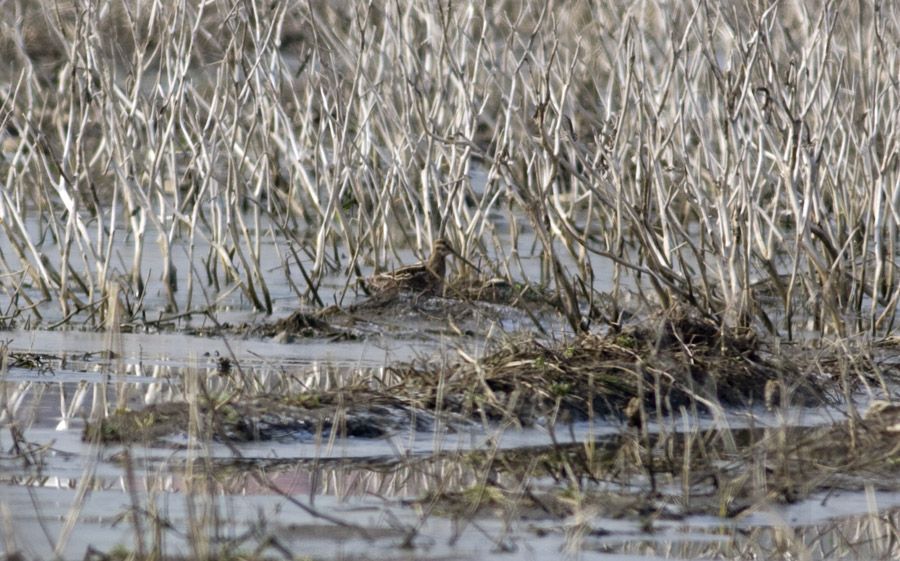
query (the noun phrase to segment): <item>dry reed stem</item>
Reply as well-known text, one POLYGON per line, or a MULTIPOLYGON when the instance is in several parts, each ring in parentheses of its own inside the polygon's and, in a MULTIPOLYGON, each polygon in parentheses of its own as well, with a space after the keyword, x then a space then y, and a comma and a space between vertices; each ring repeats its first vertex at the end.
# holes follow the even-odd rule
MULTIPOLYGON (((23 2, 3 8, 10 23, 0 30, 0 47, 12 62, 4 65, 0 114, 5 176, 0 214, 8 243, 0 279, 24 273, 34 286, 1 285, 12 301, 22 289, 30 299, 53 298, 62 317, 97 323, 101 314, 85 314, 107 300, 112 281, 125 280, 135 304, 132 315, 191 311, 198 282, 221 291, 237 285, 251 308, 272 312, 272 270, 264 270, 265 232, 295 232, 273 241, 284 256, 288 245, 302 244, 308 276, 296 285, 302 296, 316 302, 323 278, 387 260, 403 245, 424 253, 438 236, 497 260, 497 273, 524 276, 511 267, 525 250, 523 234, 533 235, 543 262, 541 281, 557 290, 572 328, 589 328, 587 309, 597 296, 593 267, 599 258, 614 261, 614 293, 629 276, 642 295, 662 303, 684 302, 724 326, 759 324, 791 338, 799 329, 841 335, 892 332, 900 290, 896 268, 898 179, 896 160, 898 8, 821 2, 756 5, 698 0, 668 7, 573 2, 551 8, 539 2, 433 6, 418 1, 400 5, 200 3, 181 1, 133 5, 23 2), (191 260, 208 253, 205 269, 175 270, 182 247, 191 260)), ((15 311, 37 318, 40 309, 23 306, 15 311)))

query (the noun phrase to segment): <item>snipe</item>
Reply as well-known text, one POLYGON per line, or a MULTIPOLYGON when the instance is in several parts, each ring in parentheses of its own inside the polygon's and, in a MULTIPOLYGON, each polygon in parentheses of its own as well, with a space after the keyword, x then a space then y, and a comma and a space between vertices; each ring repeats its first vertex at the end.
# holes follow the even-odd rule
POLYGON ((366 279, 366 285, 369 290, 380 292, 395 289, 400 289, 419 292, 439 292, 443 287, 444 278, 446 271, 446 258, 451 255, 474 267, 471 263, 457 253, 445 239, 439 239, 435 241, 431 256, 427 260, 414 265, 409 265, 388 273, 382 273, 366 279))

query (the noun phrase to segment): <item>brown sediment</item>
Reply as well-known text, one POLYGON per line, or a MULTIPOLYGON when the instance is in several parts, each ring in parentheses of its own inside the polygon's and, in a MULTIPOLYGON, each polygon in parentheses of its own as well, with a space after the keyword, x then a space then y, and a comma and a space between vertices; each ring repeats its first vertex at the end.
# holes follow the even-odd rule
POLYGON ((795 363, 765 352, 755 337, 746 330, 720 329, 709 321, 686 316, 660 317, 643 325, 617 332, 583 335, 566 344, 552 345, 533 339, 510 344, 472 364, 462 364, 430 372, 428 364, 393 367, 408 382, 404 395, 417 396, 422 408, 454 411, 473 416, 485 415, 491 419, 513 419, 525 425, 539 418, 563 418, 581 419, 605 415, 624 416, 627 404, 635 398, 651 409, 670 413, 683 406, 694 406, 706 411, 709 403, 733 406, 763 401, 767 382, 784 379, 791 385, 794 399, 825 401, 825 393, 804 382, 795 363), (440 397, 437 393, 439 378, 443 378, 440 397))
POLYGON ((291 395, 260 395, 217 402, 204 398, 196 405, 198 427, 191 427, 191 405, 185 402, 174 402, 151 405, 141 409, 117 411, 95 423, 89 423, 84 430, 83 439, 112 443, 141 442, 161 443, 167 437, 199 430, 207 436, 220 441, 237 442, 301 439, 321 435, 328 435, 334 431, 345 437, 377 438, 411 428, 423 431, 430 430, 433 416, 427 412, 412 411, 399 400, 360 390, 342 390, 291 395))
MULTIPOLYGON (((510 343, 480 359, 438 365, 426 363, 389 366, 391 385, 363 385, 324 391, 308 390, 295 394, 249 395, 240 390, 222 402, 201 403, 199 411, 212 419, 210 435, 229 441, 274 439, 337 429, 346 436, 376 437, 411 428, 411 423, 423 423, 437 415, 451 416, 454 422, 501 421, 527 426, 539 421, 553 424, 602 417, 625 418, 630 426, 641 428, 649 416, 674 414, 682 409, 695 412, 754 403, 772 405, 771 387, 780 387, 779 402, 828 403, 837 392, 820 388, 810 381, 799 361, 773 355, 747 330, 720 329, 709 321, 685 315, 669 315, 617 332, 582 335, 564 344, 551 344, 533 339, 510 343)), ((85 434, 107 441, 154 438, 172 431, 186 430, 187 404, 152 406, 140 412, 124 412, 102 421, 85 434)), ((292 322, 307 325, 305 317, 292 322)))

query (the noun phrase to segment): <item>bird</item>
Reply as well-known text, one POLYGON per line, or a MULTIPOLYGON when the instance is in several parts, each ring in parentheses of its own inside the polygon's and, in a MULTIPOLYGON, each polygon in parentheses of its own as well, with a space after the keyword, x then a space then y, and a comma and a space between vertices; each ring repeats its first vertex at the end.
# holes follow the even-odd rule
POLYGON ((428 259, 419 263, 402 267, 391 272, 382 273, 365 279, 365 284, 368 289, 377 292, 382 292, 395 289, 422 292, 439 292, 443 287, 446 270, 446 258, 452 255, 476 269, 474 265, 459 254, 446 239, 439 239, 434 242, 432 253, 428 259))
POLYGON ((884 432, 893 433, 900 433, 900 404, 881 400, 873 400, 869 408, 864 416, 864 419, 871 422, 880 427, 884 432))

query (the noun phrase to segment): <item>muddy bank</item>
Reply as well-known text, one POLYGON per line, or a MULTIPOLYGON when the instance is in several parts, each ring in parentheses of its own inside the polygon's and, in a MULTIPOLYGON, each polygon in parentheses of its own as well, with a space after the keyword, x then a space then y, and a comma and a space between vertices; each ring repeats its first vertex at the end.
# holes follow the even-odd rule
POLYGON ((564 344, 552 344, 533 338, 511 343, 479 360, 444 367, 425 364, 394 367, 405 380, 400 395, 409 396, 421 409, 451 411, 469 417, 513 421, 526 426, 544 420, 578 420, 611 416, 624 418, 653 411, 667 416, 684 406, 703 413, 717 407, 744 406, 778 399, 784 393, 786 402, 827 403, 836 392, 807 375, 812 364, 804 362, 802 355, 787 356, 770 352, 750 330, 721 329, 710 321, 682 315, 673 317, 658 316, 626 329, 577 336, 564 344))
POLYGON ((458 424, 511 422, 517 426, 548 425, 598 418, 618 418, 637 428, 654 419, 684 410, 697 414, 764 403, 770 408, 795 404, 818 405, 835 402, 848 385, 844 369, 850 364, 865 369, 869 356, 824 355, 822 350, 775 353, 748 330, 721 330, 710 322, 685 315, 673 318, 660 316, 637 327, 576 337, 564 344, 552 344, 532 338, 510 343, 478 360, 463 355, 455 361, 427 362, 387 366, 391 382, 360 383, 335 389, 259 394, 233 380, 234 388, 219 388, 214 396, 203 390, 195 397, 194 421, 188 403, 166 403, 141 410, 117 412, 90 427, 85 436, 111 442, 161 438, 168 434, 188 431, 193 421, 204 433, 223 441, 276 440, 324 435, 376 438, 408 430, 428 431, 437 417, 450 428, 458 424))
POLYGON ((180 402, 156 404, 134 411, 117 411, 95 423, 88 423, 83 434, 84 439, 112 443, 133 442, 162 445, 167 437, 191 433, 226 442, 283 441, 329 437, 334 432, 341 437, 379 438, 400 431, 408 430, 427 431, 433 429, 434 417, 430 412, 412 410, 400 402, 367 392, 323 392, 312 395, 283 396, 263 395, 220 403, 201 398, 196 405, 180 402))
MULTIPOLYGON (((529 284, 514 284, 501 279, 482 279, 468 276, 450 279, 439 292, 410 290, 395 288, 372 292, 349 304, 297 310, 286 316, 269 321, 232 323, 213 322, 200 326, 183 324, 184 317, 145 323, 143 329, 177 331, 193 335, 211 337, 272 338, 283 343, 306 338, 321 338, 329 340, 352 340, 387 336, 417 339, 439 336, 477 336, 486 332, 494 325, 502 325, 507 332, 525 331, 545 334, 562 329, 563 321, 559 313, 561 305, 558 296, 545 289, 529 284)), ((205 321, 205 316, 196 318, 205 321)))

